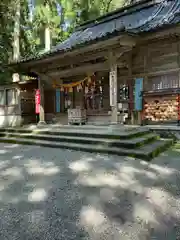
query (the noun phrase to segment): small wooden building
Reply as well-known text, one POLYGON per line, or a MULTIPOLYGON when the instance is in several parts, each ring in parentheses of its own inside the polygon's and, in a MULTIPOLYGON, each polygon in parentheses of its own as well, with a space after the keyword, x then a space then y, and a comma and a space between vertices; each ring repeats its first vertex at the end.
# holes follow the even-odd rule
MULTIPOLYGON (((36 84, 31 83, 27 83, 26 89, 31 85, 31 90, 36 87, 40 89, 41 93, 41 104, 39 117, 41 122, 48 121, 55 117, 57 121, 63 124, 67 124, 67 112, 69 108, 79 108, 86 109, 87 119, 88 122, 116 123, 121 122, 130 124, 141 123, 177 122, 180 118, 180 16, 180 0, 146 0, 120 9, 79 26, 73 34, 65 41, 54 47, 47 53, 35 58, 26 59, 12 65, 17 72, 29 74, 33 73, 37 75, 36 84)), ((31 97, 33 100, 33 93, 31 97)))

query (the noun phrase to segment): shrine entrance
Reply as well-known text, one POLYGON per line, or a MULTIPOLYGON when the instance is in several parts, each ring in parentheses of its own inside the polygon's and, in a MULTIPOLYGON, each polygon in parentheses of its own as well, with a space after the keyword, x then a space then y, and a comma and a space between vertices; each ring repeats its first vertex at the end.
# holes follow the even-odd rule
POLYGON ((109 110, 110 112, 109 95, 109 82, 108 73, 104 72, 106 73, 95 73, 91 79, 91 81, 86 83, 86 84, 84 87, 84 106, 87 111, 88 116, 89 115, 93 115, 97 114, 98 115, 108 113, 109 110))

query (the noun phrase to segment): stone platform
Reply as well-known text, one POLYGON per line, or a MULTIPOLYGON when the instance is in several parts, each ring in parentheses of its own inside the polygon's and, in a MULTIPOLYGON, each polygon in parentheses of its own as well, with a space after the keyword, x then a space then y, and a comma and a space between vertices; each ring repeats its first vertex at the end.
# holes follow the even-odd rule
POLYGON ((103 153, 114 154, 122 156, 130 156, 143 159, 150 160, 168 147, 173 143, 173 139, 161 139, 157 134, 150 131, 147 127, 129 126, 118 125, 100 126, 87 125, 83 126, 55 125, 45 125, 40 127, 34 126, 28 126, 20 128, 6 128, 0 129, 0 141, 3 142, 19 143, 24 144, 36 145, 55 148, 64 148, 82 151, 94 152, 103 153))
POLYGON ((173 138, 177 140, 180 140, 180 126, 174 125, 148 125, 147 127, 153 132, 159 134, 161 137, 166 138, 173 138))

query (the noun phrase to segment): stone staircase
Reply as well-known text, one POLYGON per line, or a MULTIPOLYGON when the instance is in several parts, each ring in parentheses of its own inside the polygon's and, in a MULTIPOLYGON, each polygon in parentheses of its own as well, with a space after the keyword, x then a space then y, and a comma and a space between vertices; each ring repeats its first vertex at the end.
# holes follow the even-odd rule
POLYGON ((8 128, 0 129, 0 141, 3 142, 24 144, 37 145, 46 147, 57 148, 61 148, 84 151, 93 152, 103 153, 114 154, 122 156, 130 156, 141 159, 150 160, 168 147, 173 144, 173 139, 160 139, 158 135, 151 132, 148 128, 140 127, 135 128, 119 126, 108 126, 104 127, 92 126, 60 126, 58 127, 50 127, 36 128, 33 130, 29 128, 8 128))

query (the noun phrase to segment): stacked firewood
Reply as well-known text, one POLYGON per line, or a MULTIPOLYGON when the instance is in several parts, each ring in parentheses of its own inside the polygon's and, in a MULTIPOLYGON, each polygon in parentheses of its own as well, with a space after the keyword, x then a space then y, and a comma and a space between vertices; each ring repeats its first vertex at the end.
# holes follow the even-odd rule
POLYGON ((147 120, 159 122, 166 121, 177 120, 178 115, 177 110, 177 103, 176 96, 167 96, 165 97, 159 96, 155 97, 147 97, 146 96, 144 105, 145 113, 145 117, 147 120))

